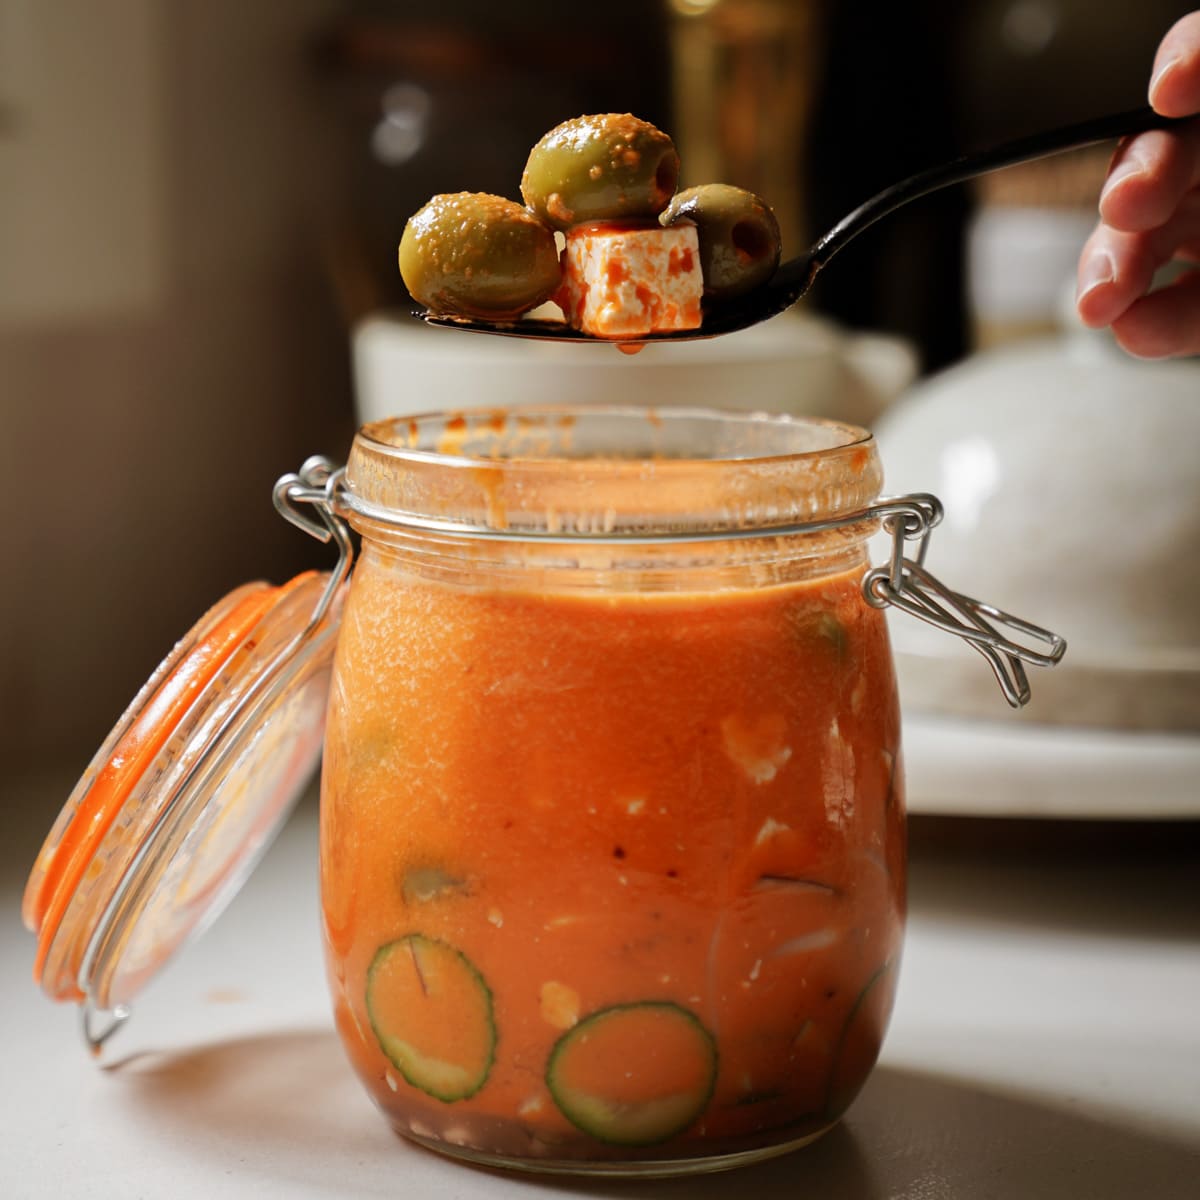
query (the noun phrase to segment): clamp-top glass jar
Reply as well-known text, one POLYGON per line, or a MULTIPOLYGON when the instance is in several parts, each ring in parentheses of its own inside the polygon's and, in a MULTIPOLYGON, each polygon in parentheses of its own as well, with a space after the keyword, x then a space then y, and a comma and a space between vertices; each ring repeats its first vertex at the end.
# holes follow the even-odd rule
POLYGON ((863 593, 881 471, 870 435, 842 424, 680 410, 583 409, 426 417, 367 426, 356 439, 340 494, 363 541, 336 653, 323 772, 321 872, 327 958, 339 1032, 362 1081, 399 1132, 451 1154, 501 1166, 645 1175, 710 1170, 780 1152, 815 1138, 841 1114, 866 1078, 880 1046, 895 990, 904 921, 905 835, 898 707, 884 615, 863 593))
POLYGON ((966 638, 988 658, 1012 704, 1029 695, 1022 662, 1056 662, 1062 639, 944 588, 923 568, 925 542, 941 511, 932 496, 878 500, 882 472, 870 434, 845 424, 757 414, 580 406, 424 416, 369 425, 358 434, 344 472, 316 459, 275 486, 280 512, 340 550, 337 569, 277 588, 249 584, 210 611, 169 656, 112 732, 52 829, 27 885, 24 917, 39 939, 34 976, 52 997, 81 1001, 86 1039, 97 1048, 123 1020, 139 987, 227 900, 267 843, 319 748, 326 690, 320 860, 324 938, 337 1027, 353 1065, 381 1109, 401 1133, 454 1156, 530 1170, 647 1175, 715 1170, 801 1146, 836 1122, 871 1071, 895 994, 904 920, 905 834, 898 705, 883 608, 892 603, 966 638), (870 567, 866 541, 881 526, 893 536, 890 564, 870 567), (1005 627, 1044 645, 1040 651, 1008 640, 1005 627), (353 526, 363 545, 349 584, 353 526))

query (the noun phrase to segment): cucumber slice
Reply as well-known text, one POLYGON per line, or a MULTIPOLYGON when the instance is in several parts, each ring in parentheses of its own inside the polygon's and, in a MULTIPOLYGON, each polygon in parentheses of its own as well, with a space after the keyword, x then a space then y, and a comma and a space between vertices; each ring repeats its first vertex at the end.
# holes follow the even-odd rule
POLYGON ((436 866, 424 866, 407 869, 401 879, 401 896, 407 905, 424 904, 454 896, 467 896, 471 890, 466 879, 453 875, 443 868, 436 866))
POLYGON ((793 630, 806 642, 824 646, 838 662, 844 661, 848 656, 850 648, 849 632, 844 624, 831 613, 826 611, 814 612, 809 608, 792 617, 793 630))
POLYGON ((894 974, 892 961, 886 961, 869 979, 854 1002, 841 1033, 835 1053, 827 1092, 826 1109, 831 1116, 840 1116, 850 1105, 865 1081, 879 1054, 894 995, 894 974))
POLYGON ((415 932, 384 945, 377 951, 367 971, 366 1003, 370 1024, 382 1051, 410 1084, 438 1100, 449 1103, 472 1096, 484 1086, 495 1058, 496 1030, 491 992, 481 974, 463 953, 445 942, 415 932))
POLYGON ((559 1109, 573 1125, 598 1140, 611 1144, 642 1146, 664 1141, 690 1126, 709 1103, 717 1079, 717 1052, 714 1038, 693 1014, 673 1002, 650 1001, 617 1005, 592 1013, 559 1038, 547 1060, 546 1085, 559 1109))

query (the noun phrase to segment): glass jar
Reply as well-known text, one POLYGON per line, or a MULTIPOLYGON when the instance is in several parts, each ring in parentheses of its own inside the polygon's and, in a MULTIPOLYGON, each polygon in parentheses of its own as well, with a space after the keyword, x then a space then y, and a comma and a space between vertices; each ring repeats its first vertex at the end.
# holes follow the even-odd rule
POLYGON ((641 1175, 709 1170, 778 1153, 813 1139, 834 1123, 866 1079, 881 1043, 896 987, 904 919, 905 835, 897 698, 884 615, 863 597, 871 521, 784 533, 863 511, 878 495, 882 474, 870 435, 842 424, 680 410, 613 409, 422 417, 370 425, 357 435, 345 475, 351 523, 363 538, 335 658, 322 781, 321 875, 326 953, 338 1030, 360 1078, 398 1132, 479 1163, 641 1175))
POLYGON ((344 471, 316 458, 275 485, 279 511, 340 551, 334 571, 241 587, 211 609, 170 653, 100 748, 49 834, 26 885, 23 916, 38 938, 33 975, 50 997, 80 1002, 86 1041, 98 1052, 148 980, 219 912, 262 854, 323 750, 320 846, 323 933, 336 1025, 350 1060, 378 1106, 401 1134, 452 1156, 522 1170, 652 1176, 712 1171, 787 1151, 817 1137, 838 1119, 873 1068, 895 995, 904 923, 905 833, 898 704, 883 609, 892 604, 965 638, 989 660, 1011 704, 1029 697, 1023 663, 1054 664, 1064 653, 1062 638, 943 587, 922 564, 941 506, 929 495, 880 500, 881 466, 870 434, 842 423, 761 414, 584 406, 426 415, 371 424, 358 433, 344 471), (866 542, 880 528, 892 535, 890 563, 871 567, 866 542))

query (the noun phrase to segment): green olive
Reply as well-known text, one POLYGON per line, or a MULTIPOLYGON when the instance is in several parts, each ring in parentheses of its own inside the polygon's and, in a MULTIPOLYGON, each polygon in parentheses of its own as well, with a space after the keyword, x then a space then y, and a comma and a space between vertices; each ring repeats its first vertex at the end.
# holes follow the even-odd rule
POLYGON ((781 250, 780 230, 773 212, 760 198, 745 190, 727 184, 708 184, 687 189, 676 195, 659 219, 663 225, 671 225, 687 219, 697 226, 700 260, 705 294, 717 298, 734 296, 755 288, 770 278, 779 262, 781 250))
POLYGON ((671 138, 649 123, 631 115, 613 113, 578 117, 564 122, 545 135, 531 151, 521 181, 521 192, 529 207, 558 230, 583 222, 657 216, 668 204, 678 183, 679 159, 671 138))
POLYGON ((486 193, 460 193, 437 195, 407 221, 399 247, 399 266, 403 281, 413 298, 436 314, 500 321, 514 319, 547 299, 560 286, 561 270, 553 232, 527 209, 510 200, 486 193))

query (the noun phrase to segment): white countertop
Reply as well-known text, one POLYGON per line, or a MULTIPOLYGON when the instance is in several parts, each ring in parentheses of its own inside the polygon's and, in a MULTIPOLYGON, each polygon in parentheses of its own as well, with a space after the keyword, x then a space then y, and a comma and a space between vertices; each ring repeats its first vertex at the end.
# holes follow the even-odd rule
POLYGON ((1200 1195, 1200 860, 1193 831, 1189 850, 1018 853, 980 836, 970 848, 918 848, 912 867, 910 928, 897 1007, 880 1065, 840 1127, 804 1151, 754 1167, 701 1179, 626 1183, 536 1179, 472 1169, 404 1143, 379 1118, 345 1062, 331 1025, 317 932, 315 803, 306 799, 247 887, 213 928, 165 971, 95 1065, 81 1043, 75 1009, 50 1005, 28 980, 34 942, 19 923, 20 889, 41 835, 40 786, 0 799, 0 960, 3 969, 0 1198, 277 1198, 403 1196, 412 1200, 566 1196, 818 1198, 822 1200, 1125 1200, 1193 1200, 1200 1195), (15 818, 18 808, 38 816, 36 830, 15 818))

